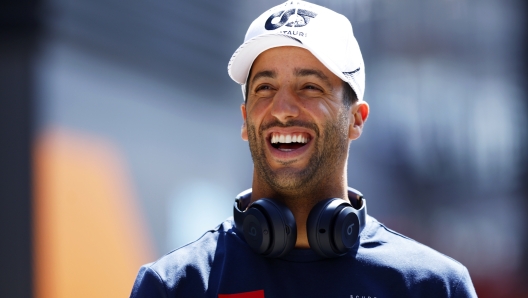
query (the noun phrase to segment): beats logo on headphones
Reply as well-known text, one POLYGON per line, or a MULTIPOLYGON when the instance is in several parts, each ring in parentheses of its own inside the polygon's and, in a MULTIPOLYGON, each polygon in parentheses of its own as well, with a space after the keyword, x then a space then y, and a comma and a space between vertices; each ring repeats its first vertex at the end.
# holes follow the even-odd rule
MULTIPOLYGON (((251 188, 238 195, 234 205, 234 221, 238 230, 243 232, 246 241, 254 251, 267 257, 280 257, 285 255, 294 248, 297 236, 296 222, 292 213, 287 207, 279 202, 265 198, 253 202, 245 211, 241 211, 239 206, 247 206, 251 193, 251 188)), ((366 203, 361 193, 349 187, 348 192, 349 197, 357 197, 362 206, 357 210, 344 200, 336 198, 324 200, 316 204, 312 209, 307 220, 307 234, 310 248, 320 255, 327 258, 342 256, 348 252, 356 243, 365 225, 366 215, 366 203)))

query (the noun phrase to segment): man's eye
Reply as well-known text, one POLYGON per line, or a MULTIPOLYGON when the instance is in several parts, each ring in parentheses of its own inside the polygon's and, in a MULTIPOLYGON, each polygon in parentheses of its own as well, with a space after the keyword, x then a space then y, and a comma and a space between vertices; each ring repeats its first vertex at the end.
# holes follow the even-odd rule
POLYGON ((267 90, 271 90, 271 87, 268 85, 263 85, 259 86, 254 90, 258 92, 259 91, 267 90))
POLYGON ((309 90, 314 90, 321 91, 321 89, 313 85, 307 85, 303 88, 309 90))

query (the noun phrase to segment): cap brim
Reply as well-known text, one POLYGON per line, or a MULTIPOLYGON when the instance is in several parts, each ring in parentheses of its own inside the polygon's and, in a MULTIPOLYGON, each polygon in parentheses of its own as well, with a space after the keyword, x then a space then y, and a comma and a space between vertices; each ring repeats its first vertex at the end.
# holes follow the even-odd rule
POLYGON ((228 73, 234 81, 242 85, 246 83, 251 67, 255 59, 263 52, 272 48, 284 46, 294 46, 303 48, 308 50, 331 71, 344 81, 348 83, 348 80, 338 69, 332 62, 319 56, 316 49, 304 44, 298 39, 286 35, 278 34, 267 34, 257 36, 247 41, 238 48, 232 56, 228 65, 228 73))
POLYGON ((228 73, 233 80, 241 85, 245 84, 252 65, 257 56, 269 49, 284 46, 295 46, 305 48, 300 41, 287 35, 275 34, 268 34, 266 35, 259 35, 247 41, 238 48, 232 56, 228 65, 228 73))

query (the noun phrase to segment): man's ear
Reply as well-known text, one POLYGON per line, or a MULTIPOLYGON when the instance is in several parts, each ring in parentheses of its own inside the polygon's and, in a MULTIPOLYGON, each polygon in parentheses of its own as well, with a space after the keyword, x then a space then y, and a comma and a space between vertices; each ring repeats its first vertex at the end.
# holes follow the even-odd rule
POLYGON ((244 102, 241 106, 241 110, 243 121, 242 127, 241 130, 241 137, 244 141, 248 141, 247 128, 246 120, 247 118, 246 107, 244 102))
POLYGON ((351 117, 350 115, 349 134, 349 140, 354 140, 360 137, 363 129, 364 124, 368 117, 369 113, 369 107, 367 103, 363 101, 361 101, 353 104, 350 109, 351 117))

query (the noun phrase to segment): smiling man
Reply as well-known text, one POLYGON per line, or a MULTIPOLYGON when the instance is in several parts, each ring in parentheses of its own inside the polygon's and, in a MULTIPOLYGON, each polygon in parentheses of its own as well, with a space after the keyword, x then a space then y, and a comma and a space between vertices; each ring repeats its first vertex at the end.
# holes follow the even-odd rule
POLYGON ((350 143, 360 137, 369 113, 368 104, 363 100, 365 73, 362 56, 348 19, 326 8, 302 1, 289 1, 265 12, 252 23, 242 44, 232 56, 227 69, 231 78, 242 86, 244 101, 241 107, 243 123, 241 135, 248 142, 254 164, 252 188, 237 195, 233 208, 234 216, 193 242, 170 253, 160 259, 141 268, 130 297, 448 297, 476 297, 467 269, 458 262, 389 229, 367 214, 366 203, 361 193, 347 185, 347 162, 350 143))
POLYGON ((247 102, 241 106, 244 123, 242 130, 242 139, 248 140, 254 163, 253 184, 251 202, 261 198, 273 198, 285 205, 294 213, 298 233, 296 247, 309 247, 305 226, 308 215, 313 206, 323 198, 342 198, 348 201, 347 190, 347 174, 346 170, 349 142, 359 137, 368 113, 368 105, 364 101, 358 102, 352 89, 328 69, 306 49, 295 46, 281 46, 266 50, 257 57, 252 65, 251 74, 248 79, 247 102))

